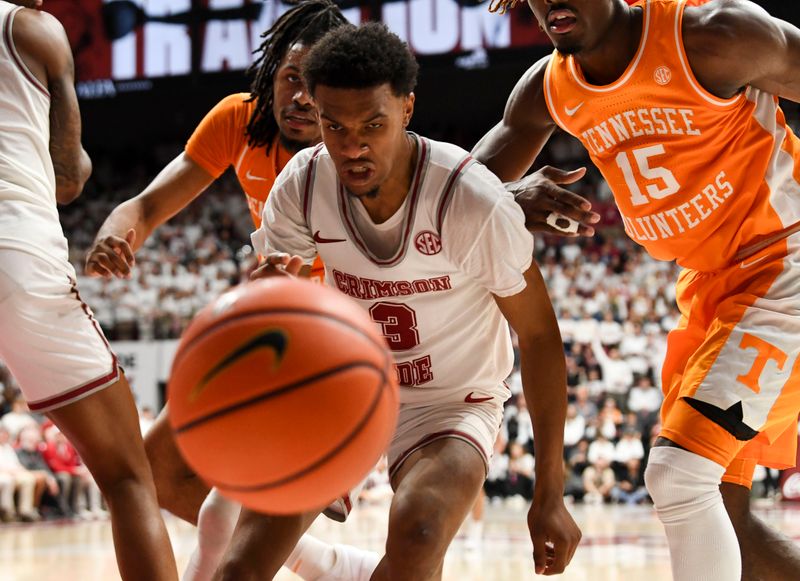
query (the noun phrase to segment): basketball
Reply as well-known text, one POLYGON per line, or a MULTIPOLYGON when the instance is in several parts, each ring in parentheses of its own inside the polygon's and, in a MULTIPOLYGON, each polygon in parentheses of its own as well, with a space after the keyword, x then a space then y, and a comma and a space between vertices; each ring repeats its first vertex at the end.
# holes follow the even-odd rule
POLYGON ((366 312, 339 291, 303 280, 279 277, 251 282, 225 293, 197 314, 182 336, 173 363, 168 388, 171 424, 181 453, 201 478, 225 495, 256 511, 277 514, 291 514, 326 506, 362 480, 384 452, 395 429, 398 410, 398 390, 391 353, 366 312))

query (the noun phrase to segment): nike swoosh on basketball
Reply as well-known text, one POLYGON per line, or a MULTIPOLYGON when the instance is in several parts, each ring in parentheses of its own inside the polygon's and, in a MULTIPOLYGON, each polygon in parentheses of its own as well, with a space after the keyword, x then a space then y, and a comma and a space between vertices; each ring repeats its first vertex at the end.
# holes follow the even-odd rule
POLYGON ((572 108, 566 107, 565 105, 564 110, 567 116, 571 117, 575 115, 580 108, 584 105, 584 102, 580 102, 576 107, 572 108))
POLYGON ((744 269, 754 265, 755 264, 767 258, 767 256, 763 256, 759 258, 750 262, 742 261, 740 265, 740 268, 744 269))
POLYGON ((480 403, 488 401, 493 399, 493 396, 485 397, 473 397, 474 392, 471 392, 465 397, 464 401, 467 403, 480 403))
POLYGON ((248 169, 246 173, 246 178, 250 180, 257 181, 269 181, 268 178, 263 177, 252 174, 250 170, 248 169))
POLYGON ((278 329, 271 329, 251 339, 231 353, 213 368, 207 372, 190 393, 189 400, 194 401, 205 388, 211 380, 226 368, 253 351, 262 348, 268 348, 273 350, 275 354, 275 360, 273 365, 273 369, 277 369, 281 362, 287 347, 288 339, 286 333, 278 329))
POLYGON ((332 243, 344 242, 346 239, 339 239, 325 238, 321 236, 319 230, 316 230, 313 235, 313 240, 317 243, 323 244, 332 243))

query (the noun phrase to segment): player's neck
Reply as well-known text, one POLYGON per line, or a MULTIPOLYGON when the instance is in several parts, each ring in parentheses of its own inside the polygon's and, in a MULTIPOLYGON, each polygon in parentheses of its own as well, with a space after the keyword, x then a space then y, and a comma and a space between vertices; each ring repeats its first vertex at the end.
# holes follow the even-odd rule
POLYGON ((406 141, 387 180, 381 185, 377 196, 371 198, 361 197, 360 200, 374 223, 381 224, 393 216, 403 204, 409 192, 417 163, 417 156, 418 142, 409 134, 405 134, 406 141))
POLYGON ((631 8, 623 4, 615 13, 606 30, 595 46, 582 50, 574 56, 588 82, 599 86, 611 84, 621 77, 637 53, 642 38, 644 9, 640 8, 631 8))

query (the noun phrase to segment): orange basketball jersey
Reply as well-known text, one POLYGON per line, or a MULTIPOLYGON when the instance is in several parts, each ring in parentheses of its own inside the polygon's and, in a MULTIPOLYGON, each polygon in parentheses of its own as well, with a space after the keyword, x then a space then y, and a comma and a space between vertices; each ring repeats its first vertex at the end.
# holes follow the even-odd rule
MULTIPOLYGON (((277 176, 293 155, 282 147, 279 139, 275 139, 268 153, 266 146, 252 147, 248 144, 246 129, 256 103, 248 100, 250 95, 246 93, 237 93, 224 98, 206 115, 187 142, 185 151, 188 156, 216 179, 229 167, 233 167, 239 182, 245 194, 250 214, 256 229, 261 225, 263 207, 277 176)), ((312 277, 322 279, 325 270, 318 258, 312 268, 312 277)))
POLYGON ((545 74, 545 98, 554 122, 581 141, 612 189, 629 236, 647 249, 656 258, 676 261, 682 266, 702 271, 715 271, 800 228, 800 142, 787 125, 776 96, 751 87, 730 99, 721 99, 706 91, 692 74, 683 45, 681 28, 685 1, 649 0, 643 2, 643 31, 638 51, 621 77, 611 85, 597 86, 588 83, 574 58, 554 51, 545 74))

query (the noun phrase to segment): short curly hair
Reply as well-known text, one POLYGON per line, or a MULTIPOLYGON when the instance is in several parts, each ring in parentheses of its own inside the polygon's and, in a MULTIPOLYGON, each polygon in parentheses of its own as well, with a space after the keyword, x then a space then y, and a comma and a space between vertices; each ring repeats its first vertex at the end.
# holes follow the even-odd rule
POLYGON ((357 89, 374 87, 389 83, 395 96, 409 95, 416 85, 418 66, 416 60, 406 44, 383 24, 371 22, 360 26, 344 25, 327 33, 307 54, 303 64, 303 75, 309 91, 313 95, 317 86, 322 85, 335 88, 357 89))

